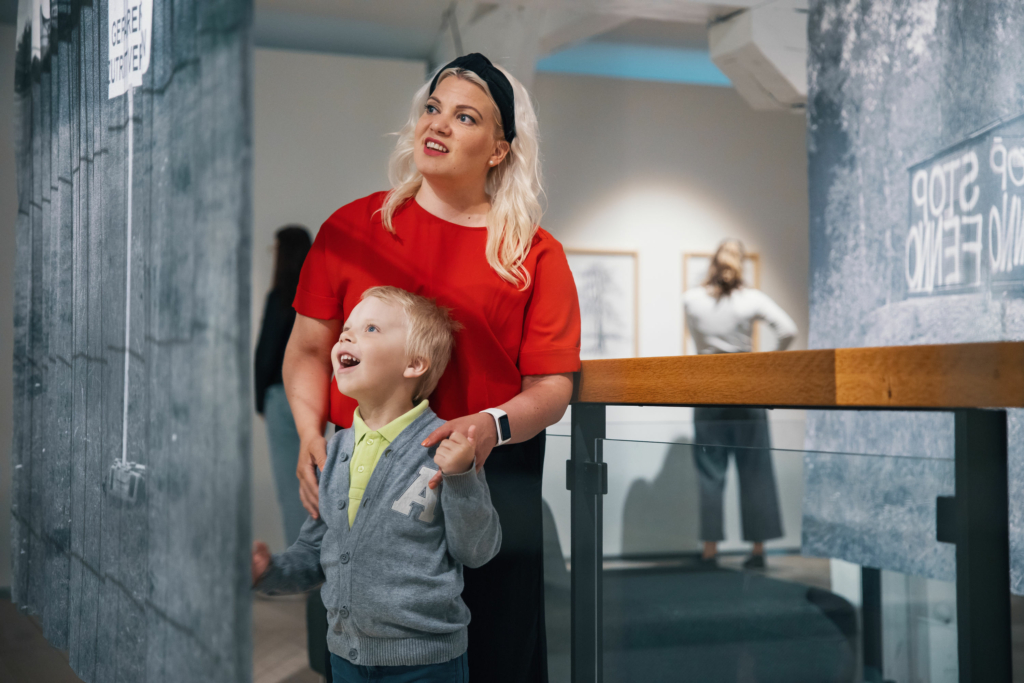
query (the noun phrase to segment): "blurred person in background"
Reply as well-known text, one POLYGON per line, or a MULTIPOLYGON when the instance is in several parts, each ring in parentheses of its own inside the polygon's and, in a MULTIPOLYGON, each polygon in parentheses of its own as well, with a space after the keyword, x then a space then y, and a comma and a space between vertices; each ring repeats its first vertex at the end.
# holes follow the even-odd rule
MULTIPOLYGON (((723 495, 730 451, 734 454, 739 481, 743 538, 753 543, 752 555, 744 562, 744 569, 765 568, 764 541, 783 536, 771 451, 770 435, 765 409, 723 406, 695 408, 695 459, 698 472, 701 517, 702 563, 710 567, 717 563, 718 542, 724 540, 723 517, 723 495)), ((720 244, 713 258, 704 284, 684 293, 684 308, 688 327, 693 336, 698 354, 752 352, 753 323, 760 319, 772 328, 778 340, 777 351, 788 348, 798 331, 794 321, 766 294, 745 284, 743 280, 744 246, 738 239, 727 239, 720 244)))
POLYGON ((292 306, 302 266, 311 245, 311 237, 305 226, 289 225, 277 230, 275 237, 275 253, 272 287, 266 299, 260 334, 255 353, 255 391, 256 411, 265 419, 272 470, 283 523, 285 543, 290 546, 297 538, 307 515, 301 501, 295 474, 300 446, 300 439, 284 389, 282 371, 285 352, 296 314, 292 306))

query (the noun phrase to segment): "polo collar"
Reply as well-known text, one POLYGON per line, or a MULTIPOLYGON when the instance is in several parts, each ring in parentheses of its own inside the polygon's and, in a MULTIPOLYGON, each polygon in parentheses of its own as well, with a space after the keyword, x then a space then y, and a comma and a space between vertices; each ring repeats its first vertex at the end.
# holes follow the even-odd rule
MULTIPOLYGON (((429 408, 429 401, 425 399, 409 411, 376 431, 388 444, 393 443, 400 433, 410 425, 429 408)), ((353 415, 354 442, 357 446, 367 434, 372 433, 361 417, 357 407, 353 415)))

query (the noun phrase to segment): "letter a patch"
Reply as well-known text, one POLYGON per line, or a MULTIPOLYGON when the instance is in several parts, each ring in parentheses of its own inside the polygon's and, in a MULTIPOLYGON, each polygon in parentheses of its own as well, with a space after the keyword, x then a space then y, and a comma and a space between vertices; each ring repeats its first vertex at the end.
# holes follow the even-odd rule
POLYGON ((428 482, 436 474, 437 470, 425 466, 420 469, 418 477, 400 498, 393 505, 391 509, 407 516, 411 513, 413 504, 422 506, 423 510, 418 517, 419 520, 428 523, 433 521, 437 496, 436 492, 428 487, 428 482))

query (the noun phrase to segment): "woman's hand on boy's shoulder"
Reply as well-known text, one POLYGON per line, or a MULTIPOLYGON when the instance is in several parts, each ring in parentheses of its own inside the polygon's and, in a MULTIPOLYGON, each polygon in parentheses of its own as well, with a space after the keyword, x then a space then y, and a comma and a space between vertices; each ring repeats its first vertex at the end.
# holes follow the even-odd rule
MULTIPOLYGON (((420 445, 428 447, 442 443, 456 433, 467 438, 471 429, 474 430, 474 457, 477 470, 481 469, 497 442, 497 435, 493 417, 487 413, 478 413, 451 420, 434 430, 420 445)), ((430 480, 428 486, 434 490, 442 480, 441 471, 430 480)))

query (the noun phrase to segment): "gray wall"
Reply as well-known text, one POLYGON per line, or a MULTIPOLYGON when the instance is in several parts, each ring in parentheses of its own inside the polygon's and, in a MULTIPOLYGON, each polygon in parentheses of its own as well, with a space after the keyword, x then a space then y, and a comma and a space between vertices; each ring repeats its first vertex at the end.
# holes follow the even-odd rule
MULTIPOLYGON (((689 252, 711 253, 725 237, 741 237, 750 251, 761 254, 761 288, 790 313, 801 330, 793 347, 805 348, 807 324, 807 218, 806 131, 804 117, 787 113, 753 111, 732 88, 539 73, 533 87, 539 118, 548 209, 541 224, 569 249, 636 251, 638 260, 638 326, 639 356, 667 356, 683 354, 683 254, 689 252)), ((609 445, 606 452, 612 483, 604 502, 605 553, 692 551, 698 547, 696 510, 670 492, 696 497, 692 464, 687 450, 659 444, 637 445, 609 445), (642 537, 635 530, 654 518, 674 520, 659 526, 648 525, 642 537)), ((611 407, 608 412, 609 438, 669 442, 693 438, 691 408, 611 407)), ((774 548, 798 548, 803 477, 801 458, 775 457, 787 537, 771 542, 774 548)), ((544 495, 552 509, 564 551, 568 549, 569 506, 564 486, 564 455, 553 455, 554 441, 545 462, 544 495)), ((803 448, 803 411, 779 411, 771 411, 773 442, 778 448, 803 448)), ((749 549, 741 539, 734 469, 726 488, 726 538, 723 550, 749 549)), ((567 419, 548 432, 569 434, 567 419)), ((764 333, 765 348, 773 348, 769 335, 764 333)))
MULTIPOLYGON (((991 244, 991 209, 1001 216, 1001 185, 992 172, 990 152, 1000 136, 1008 147, 1020 146, 1021 125, 1012 123, 985 133, 982 128, 1024 114, 1024 44, 1014 38, 1024 32, 1024 5, 1014 0, 896 1, 883 3, 813 2, 809 17, 810 341, 813 348, 1011 340, 1024 338, 1024 267, 996 268, 999 243, 991 244), (933 184, 935 212, 926 216, 912 197, 913 178, 920 171, 933 184), (952 200, 943 205, 940 191, 947 185, 960 191, 945 194, 952 200), (930 232, 931 251, 923 249, 923 231, 930 232), (966 155, 973 150, 977 156, 977 175, 966 155)), ((837 412, 809 416, 808 449, 899 455, 904 458, 829 456, 808 459, 804 529, 805 551, 949 581, 955 574, 953 546, 934 543, 934 496, 952 493, 953 426, 950 415, 837 412)), ((1024 449, 1021 412, 1010 411, 1011 542, 1014 592, 1024 592, 1024 449)), ((1009 184, 1010 200, 1020 190, 1009 184)))
POLYGON ((107 3, 57 3, 41 62, 19 51, 14 121, 18 172, 16 290, 14 311, 13 598, 20 608, 39 616, 50 643, 69 652, 71 666, 86 682, 243 681, 251 680, 250 515, 250 296, 251 243, 250 4, 244 0, 182 0, 154 3, 151 67, 135 94, 107 99, 107 3), (145 466, 145 484, 133 502, 119 497, 107 477, 124 452, 130 462, 145 466))
MULTIPOLYGON (((13 126, 14 69, 12 61, 6 61, 6 65, 0 68, 0 587, 11 586, 10 523, 11 452, 13 423, 13 318, 15 245, 17 206, 14 147, 12 138, 13 126)), ((15 26, 11 25, 0 25, 0 55, 13 55, 15 48, 15 26)))
POLYGON ((539 73, 533 88, 541 130, 547 209, 542 225, 568 248, 637 251, 639 262, 639 356, 658 356, 683 354, 682 267, 684 252, 712 252, 725 237, 741 237, 750 251, 761 254, 761 287, 792 315, 800 330, 794 348, 804 348, 807 328, 807 193, 804 119, 789 113, 753 111, 732 88, 539 73))
MULTIPOLYGON (((390 133, 400 129, 408 115, 412 94, 425 80, 425 62, 322 54, 269 49, 255 49, 253 69, 253 193, 252 344, 255 349, 265 298, 272 281, 274 234, 285 223, 302 223, 315 235, 321 225, 336 209, 362 196, 387 188, 387 160, 395 142, 390 133)), ((285 550, 280 512, 270 465, 265 425, 256 415, 252 434, 253 472, 253 534, 277 552, 285 550)), ((289 484, 298 498, 298 482, 293 475, 289 484)))

